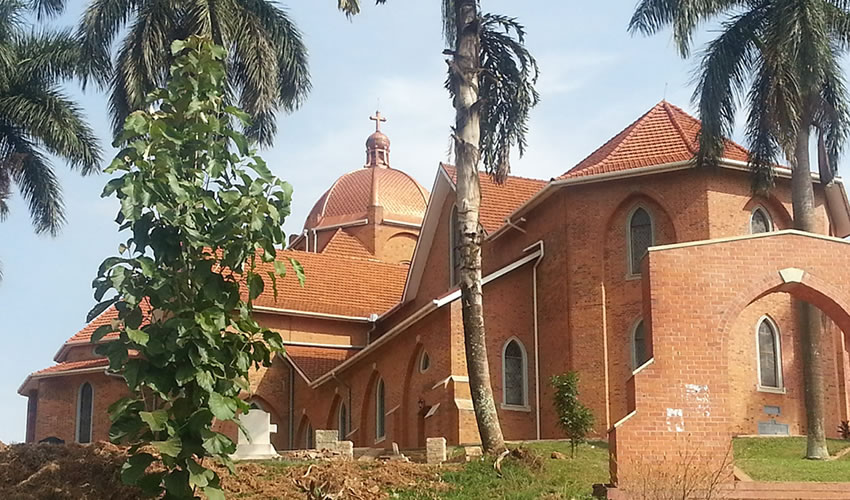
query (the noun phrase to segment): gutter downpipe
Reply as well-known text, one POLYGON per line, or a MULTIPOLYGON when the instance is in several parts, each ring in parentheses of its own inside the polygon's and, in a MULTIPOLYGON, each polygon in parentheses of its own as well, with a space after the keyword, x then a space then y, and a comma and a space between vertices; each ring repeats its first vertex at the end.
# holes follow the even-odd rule
POLYGON ((289 437, 289 450, 294 449, 294 394, 295 370, 294 366, 290 363, 289 378, 289 417, 288 421, 289 437))
POLYGON ((530 250, 536 246, 539 246, 540 254, 536 260, 533 267, 532 277, 533 319, 534 355, 535 385, 536 427, 536 439, 541 440, 541 432, 540 417, 541 413, 540 394, 539 352, 538 304, 537 289, 537 269, 545 254, 543 240, 540 240, 536 243, 523 250, 526 251, 530 250))

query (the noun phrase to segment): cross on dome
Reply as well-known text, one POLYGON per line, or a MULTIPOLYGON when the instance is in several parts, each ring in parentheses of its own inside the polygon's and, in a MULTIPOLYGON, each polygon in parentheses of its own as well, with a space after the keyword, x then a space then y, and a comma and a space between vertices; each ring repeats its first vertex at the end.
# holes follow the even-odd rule
POLYGON ((366 167, 389 167, 389 156, 390 142, 387 136, 381 130, 381 123, 387 121, 387 118, 381 115, 380 111, 376 111, 374 116, 370 116, 369 119, 375 122, 375 131, 369 137, 366 142, 367 150, 367 156, 366 167))
POLYGON ((376 123, 376 132, 380 132, 380 126, 381 122, 386 122, 387 118, 382 116, 379 110, 377 110, 375 114, 375 116, 370 116, 369 119, 375 121, 376 123))

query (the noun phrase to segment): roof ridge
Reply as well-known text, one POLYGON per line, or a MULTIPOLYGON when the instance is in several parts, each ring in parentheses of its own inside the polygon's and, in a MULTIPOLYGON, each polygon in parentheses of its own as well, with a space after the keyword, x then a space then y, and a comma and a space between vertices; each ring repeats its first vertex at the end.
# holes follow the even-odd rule
POLYGON ((392 170, 400 173, 404 175, 410 179, 414 184, 417 188, 425 203, 427 205, 430 198, 430 193, 426 194, 427 192, 423 186, 411 175, 404 171, 399 169, 395 169, 391 167, 387 167, 387 170, 392 170))
POLYGON ((697 150, 686 135, 682 126, 675 114, 682 115, 698 123, 701 128, 701 122, 697 119, 693 117, 682 109, 662 99, 661 104, 674 127, 678 133, 688 151, 693 155, 697 154, 697 150))
MULTIPOLYGON (((549 180, 537 178, 514 175, 508 174, 507 178, 514 179, 530 181, 539 182, 543 184, 549 182, 549 180)), ((457 167, 453 165, 441 162, 440 161, 440 166, 448 173, 450 174, 448 168, 454 169, 456 172, 457 167)), ((485 171, 478 170, 479 175, 490 175, 485 171)))
POLYGON ((559 179, 569 174, 585 170, 604 163, 613 153, 621 145, 638 129, 640 124, 647 116, 658 108, 661 104, 661 102, 641 115, 631 123, 585 157, 559 177, 559 179), (616 142, 611 151, 602 159, 590 165, 581 166, 596 154, 616 142))

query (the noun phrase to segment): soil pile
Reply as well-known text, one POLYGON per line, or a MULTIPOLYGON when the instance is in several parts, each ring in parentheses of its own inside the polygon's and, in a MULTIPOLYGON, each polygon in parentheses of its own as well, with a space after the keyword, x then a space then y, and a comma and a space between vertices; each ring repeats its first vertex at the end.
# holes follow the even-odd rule
POLYGON ((306 465, 264 463, 260 464, 244 463, 237 466, 237 476, 230 475, 224 470, 218 471, 223 479, 223 486, 229 497, 254 500, 273 498, 323 500, 327 498, 340 499, 380 500, 390 498, 391 491, 417 488, 435 492, 445 491, 449 486, 441 481, 438 467, 397 461, 354 462, 350 461, 330 461, 306 465))
POLYGON ((20 500, 130 500, 139 498, 139 491, 122 483, 119 476, 120 467, 127 457, 123 449, 107 443, 97 443, 89 445, 18 444, 0 448, 0 498, 20 500))
MULTIPOLYGON (((434 498, 440 498, 439 492, 446 491, 447 485, 440 480, 439 472, 447 468, 404 462, 400 460, 360 462, 338 460, 324 460, 312 464, 287 461, 237 464, 237 475, 232 475, 222 466, 214 465, 221 478, 228 498, 256 500, 271 498, 309 500, 341 499, 381 500, 389 498, 391 491, 416 488, 434 492, 434 498)), ((141 498, 139 489, 122 484, 119 471, 127 456, 124 448, 101 442, 89 445, 19 444, 0 448, 0 499, 29 500, 136 500, 141 498)))

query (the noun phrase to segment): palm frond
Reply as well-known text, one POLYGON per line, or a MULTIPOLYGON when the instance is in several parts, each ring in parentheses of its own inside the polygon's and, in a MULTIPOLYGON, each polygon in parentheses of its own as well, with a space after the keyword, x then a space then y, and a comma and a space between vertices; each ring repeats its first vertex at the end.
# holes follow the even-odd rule
POLYGON ((65 221, 61 190, 58 181, 48 160, 31 142, 23 138, 21 134, 9 125, 0 123, 0 151, 4 151, 0 164, 7 170, 12 181, 18 186, 20 194, 28 206, 34 228, 37 233, 46 233, 55 236, 65 221))
POLYGON ((636 9, 629 23, 628 31, 632 33, 638 32, 647 35, 652 35, 669 25, 673 30, 673 38, 681 57, 688 57, 690 53, 690 48, 695 32, 700 25, 710 20, 719 13, 755 3, 751 0, 641 0, 636 9))
POLYGON ((65 4, 65 0, 29 0, 29 5, 31 9, 35 11, 38 20, 42 20, 46 18, 55 17, 62 13, 64 10, 65 4))
POLYGON ((69 30, 58 30, 24 34, 17 37, 13 44, 16 62, 16 78, 48 79, 49 80, 79 78, 83 79, 107 70, 108 63, 104 61, 90 61, 84 62, 86 58, 83 53, 79 39, 69 30))
POLYGON ((109 65, 110 57, 110 49, 115 38, 124 25, 130 20, 133 13, 138 7, 141 0, 92 0, 84 12, 78 27, 78 33, 86 59, 99 62, 99 64, 106 62, 106 71, 91 72, 96 75, 95 80, 103 87, 109 86, 112 82, 114 75, 109 65))
POLYGON ((835 57, 831 57, 823 63, 823 83, 818 98, 817 110, 813 119, 814 125, 819 131, 819 171, 822 182, 826 183, 831 182, 837 172, 839 158, 850 134, 850 106, 848 102, 846 82, 841 69, 839 60, 835 57))
POLYGON ((503 182, 510 171, 510 156, 512 147, 517 147, 520 155, 524 155, 527 145, 528 120, 530 111, 540 100, 539 94, 534 86, 540 73, 537 63, 525 46, 525 29, 516 19, 492 14, 484 14, 481 23, 481 50, 479 86, 479 97, 481 105, 481 132, 480 147, 482 162, 486 171, 498 182, 503 182))
POLYGON ((28 137, 33 144, 43 147, 50 153, 66 159, 72 167, 80 168, 84 175, 100 170, 101 153, 96 136, 85 120, 79 106, 57 89, 49 87, 30 86, 10 95, 0 95, 0 117, 14 124, 22 137, 28 137))
POLYGON ((749 157, 749 168, 752 174, 752 187, 754 192, 763 193, 773 186, 775 175, 774 166, 782 151, 786 150, 785 146, 780 144, 780 127, 777 119, 778 115, 774 107, 777 100, 777 93, 782 91, 776 87, 780 76, 769 60, 760 59, 757 73, 748 97, 749 110, 746 128, 747 145, 750 152, 749 157))
POLYGON ((726 138, 732 136, 734 125, 738 99, 744 92, 749 70, 754 62, 758 40, 768 12, 763 8, 757 8, 735 17, 724 23, 722 33, 706 46, 697 75, 697 84, 693 97, 699 108, 699 114, 702 124, 699 140, 699 150, 696 156, 698 166, 715 166, 723 155, 726 138))

